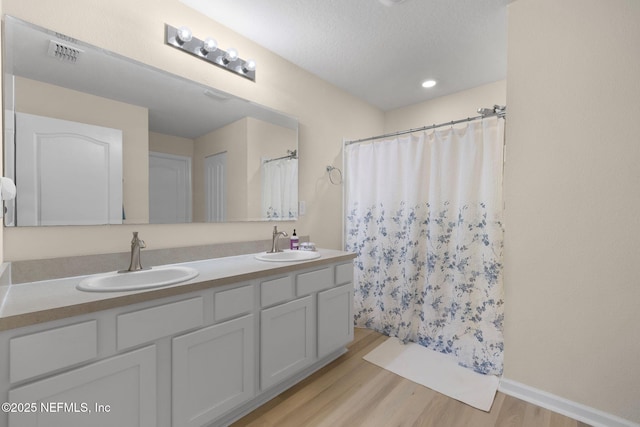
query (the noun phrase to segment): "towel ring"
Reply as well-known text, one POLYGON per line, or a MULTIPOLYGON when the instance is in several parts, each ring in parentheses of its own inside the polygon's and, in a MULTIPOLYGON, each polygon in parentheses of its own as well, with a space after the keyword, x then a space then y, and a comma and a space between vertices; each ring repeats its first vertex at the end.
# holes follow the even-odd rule
POLYGON ((330 182, 335 185, 339 185, 341 184, 343 180, 342 173, 340 169, 330 165, 326 167, 326 169, 329 175, 330 182), (335 183, 332 173, 334 170, 338 171, 339 177, 339 181, 335 183))

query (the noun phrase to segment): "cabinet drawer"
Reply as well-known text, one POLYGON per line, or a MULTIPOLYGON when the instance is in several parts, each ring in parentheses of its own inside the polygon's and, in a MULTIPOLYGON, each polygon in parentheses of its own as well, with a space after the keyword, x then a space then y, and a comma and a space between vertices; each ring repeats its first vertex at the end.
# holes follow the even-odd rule
POLYGON ((117 316, 117 348, 120 350, 167 336, 172 335, 194 328, 202 326, 204 322, 202 296, 190 299, 123 314, 117 316))
POLYGON ((260 286, 261 290, 261 307, 264 307, 287 301, 293 298, 293 289, 291 276, 281 278, 262 282, 260 286))
POLYGON ((249 313, 253 310, 254 304, 254 291, 251 285, 241 287, 223 291, 216 292, 214 296, 214 318, 216 322, 222 320, 249 313))
POLYGON ((297 296, 305 295, 332 287, 333 287, 333 267, 328 267, 322 269, 306 273, 298 274, 296 277, 296 292, 297 296))
POLYGON ((97 357, 97 320, 93 320, 85 322, 62 327, 11 339, 9 343, 10 351, 10 379, 12 383, 92 359, 97 357))
POLYGON ((354 269, 353 263, 349 262, 351 263, 337 265, 335 272, 335 281, 336 285, 340 285, 353 282, 353 267, 354 269))

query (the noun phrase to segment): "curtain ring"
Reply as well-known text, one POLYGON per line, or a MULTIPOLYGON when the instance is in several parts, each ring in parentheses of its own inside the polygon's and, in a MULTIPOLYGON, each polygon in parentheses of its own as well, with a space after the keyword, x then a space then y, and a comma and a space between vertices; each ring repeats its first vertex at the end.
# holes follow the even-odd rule
POLYGON ((340 169, 330 165, 326 167, 326 169, 329 175, 330 182, 335 185, 339 185, 341 184, 343 180, 342 173, 340 169), (335 182, 333 178, 332 173, 334 170, 338 171, 339 177, 339 181, 335 182))

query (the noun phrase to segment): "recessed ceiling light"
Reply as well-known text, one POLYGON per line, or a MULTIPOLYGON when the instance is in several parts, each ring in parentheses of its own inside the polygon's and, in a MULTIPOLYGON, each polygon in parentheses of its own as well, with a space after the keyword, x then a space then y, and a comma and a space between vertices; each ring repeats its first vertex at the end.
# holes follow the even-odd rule
POLYGON ((422 83, 422 87, 427 88, 431 88, 435 86, 437 82, 434 80, 427 80, 422 83))

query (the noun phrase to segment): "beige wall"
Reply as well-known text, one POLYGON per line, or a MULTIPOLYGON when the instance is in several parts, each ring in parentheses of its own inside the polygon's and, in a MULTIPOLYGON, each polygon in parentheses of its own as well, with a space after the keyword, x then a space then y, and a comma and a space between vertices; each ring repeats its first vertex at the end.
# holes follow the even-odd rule
POLYGON ((126 223, 148 223, 148 110, 145 108, 108 99, 24 78, 15 78, 15 111, 122 130, 123 141, 123 202, 127 216, 126 223))
POLYGON ((150 151, 179 156, 189 157, 193 157, 194 153, 194 140, 187 138, 153 132, 149 132, 149 151, 150 151))
POLYGON ((519 0, 508 7, 508 34, 506 207, 505 275, 506 297, 505 377, 635 422, 640 423, 640 281, 637 268, 640 260, 640 42, 640 2, 633 0, 519 0))
MULTIPOLYGON (((383 112, 343 92, 259 46, 174 0, 114 0, 106 2, 79 0, 2 0, 3 12, 213 87, 297 117, 300 123, 299 142, 300 158, 299 197, 306 202, 307 214, 295 222, 281 223, 280 227, 290 232, 295 227, 299 234, 309 234, 320 247, 341 248, 341 187, 330 185, 325 166, 331 164, 340 165, 342 140, 344 136, 376 134, 382 132, 383 112), (235 46, 243 57, 254 57, 258 63, 256 83, 249 81, 163 44, 165 22, 175 26, 188 25, 198 37, 214 36, 222 46, 235 46)), ((153 249, 269 238, 272 224, 264 222, 251 223, 68 227, 19 228, 4 230, 4 261, 128 251, 131 231, 138 230, 149 248, 153 249)))

